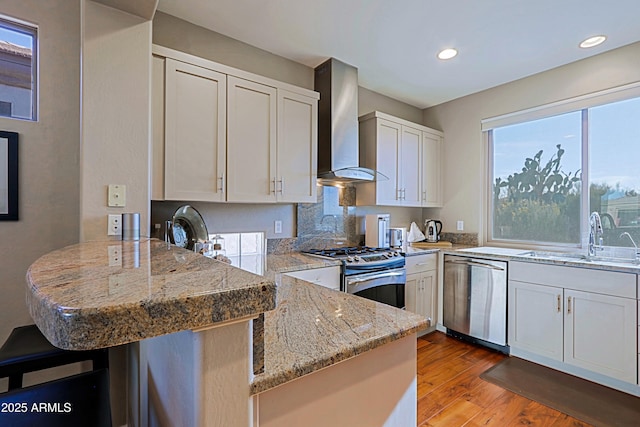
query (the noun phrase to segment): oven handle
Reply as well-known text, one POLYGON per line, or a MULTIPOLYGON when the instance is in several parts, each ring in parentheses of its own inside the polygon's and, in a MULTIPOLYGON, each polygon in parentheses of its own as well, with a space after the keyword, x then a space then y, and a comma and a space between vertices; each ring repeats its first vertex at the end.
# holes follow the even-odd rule
POLYGON ((352 294, 356 294, 367 289, 373 288, 386 285, 397 285, 404 286, 406 281, 406 272, 404 268, 400 269, 390 270, 348 277, 345 280, 346 292, 352 294))
POLYGON ((374 280, 383 278, 404 276, 406 275, 405 271, 386 271, 377 273, 359 276, 355 278, 348 278, 347 280, 349 285, 354 285, 356 284, 374 280))

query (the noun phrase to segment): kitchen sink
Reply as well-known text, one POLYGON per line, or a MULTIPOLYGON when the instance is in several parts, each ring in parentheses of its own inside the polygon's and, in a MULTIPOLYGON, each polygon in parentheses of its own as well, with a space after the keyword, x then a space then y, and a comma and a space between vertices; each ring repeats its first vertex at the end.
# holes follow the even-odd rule
POLYGON ((551 252, 541 251, 528 251, 518 254, 521 256, 525 256, 535 258, 552 259, 556 259, 560 260, 564 259, 571 260, 579 260, 588 261, 595 260, 595 257, 590 257, 584 254, 574 253, 551 252))
POLYGON ((562 261, 573 261, 596 262, 618 263, 638 265, 639 263, 637 259, 629 258, 624 258, 601 256, 590 256, 585 254, 579 253, 547 252, 549 251, 526 251, 518 254, 520 256, 541 259, 546 259, 562 261))

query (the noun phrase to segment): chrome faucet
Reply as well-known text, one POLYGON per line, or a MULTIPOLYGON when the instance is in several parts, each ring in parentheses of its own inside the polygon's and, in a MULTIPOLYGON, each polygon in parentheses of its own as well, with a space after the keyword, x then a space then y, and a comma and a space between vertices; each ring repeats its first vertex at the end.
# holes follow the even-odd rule
POLYGON ((588 251, 588 256, 595 256, 597 250, 603 250, 603 231, 600 217, 598 213, 594 211, 590 216, 589 221, 590 230, 589 234, 588 251))
POLYGON ((635 242, 631 235, 627 232, 623 232, 619 237, 621 239, 625 236, 627 236, 633 245, 635 249, 635 256, 634 261, 636 264, 640 264, 640 253, 638 249, 638 247, 635 242))

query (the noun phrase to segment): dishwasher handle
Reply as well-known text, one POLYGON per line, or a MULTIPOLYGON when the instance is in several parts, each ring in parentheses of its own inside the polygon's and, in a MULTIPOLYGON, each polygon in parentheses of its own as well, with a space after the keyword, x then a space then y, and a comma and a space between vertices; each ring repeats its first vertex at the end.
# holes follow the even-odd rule
POLYGON ((463 265, 471 266, 490 269, 495 270, 502 271, 506 270, 503 267, 497 266, 491 264, 487 264, 475 261, 476 260, 445 260, 445 263, 463 265))

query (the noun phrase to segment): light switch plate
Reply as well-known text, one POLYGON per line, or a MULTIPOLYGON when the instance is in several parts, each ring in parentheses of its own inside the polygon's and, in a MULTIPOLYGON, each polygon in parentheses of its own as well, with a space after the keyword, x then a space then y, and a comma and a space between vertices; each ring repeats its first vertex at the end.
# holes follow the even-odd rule
POLYGON ((124 185, 110 184, 108 187, 108 207, 124 207, 126 204, 126 186, 124 185))

